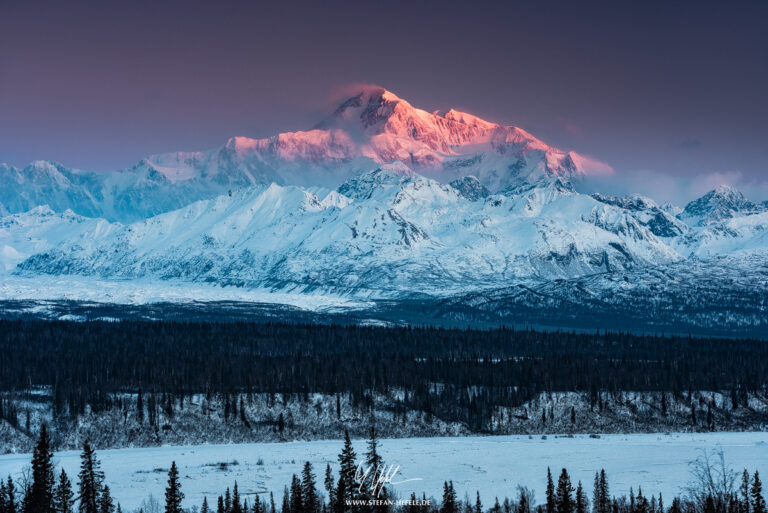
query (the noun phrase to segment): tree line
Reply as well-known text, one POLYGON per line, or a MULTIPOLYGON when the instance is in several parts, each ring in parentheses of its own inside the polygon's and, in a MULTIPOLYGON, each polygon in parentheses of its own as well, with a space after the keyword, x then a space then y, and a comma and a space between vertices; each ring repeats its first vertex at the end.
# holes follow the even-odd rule
MULTIPOLYGON (((486 429, 496 407, 518 407, 542 392, 572 391, 589 393, 596 405, 602 392, 644 391, 678 395, 701 390, 726 391, 734 408, 747 405, 750 394, 768 398, 768 343, 751 338, 740 340, 598 332, 586 333, 505 329, 483 330, 422 327, 381 327, 268 323, 94 322, 0 320, 0 393, 0 417, 18 425, 19 409, 12 393, 38 386, 51 388, 54 414, 60 419, 73 419, 87 410, 96 412, 113 407, 120 393, 141 394, 158 409, 185 395, 259 393, 304 397, 311 393, 347 394, 357 406, 370 402, 370 392, 405 391, 399 406, 429 412, 450 421, 462 421, 478 432, 486 429)), ((237 403, 229 411, 237 411, 237 403)))

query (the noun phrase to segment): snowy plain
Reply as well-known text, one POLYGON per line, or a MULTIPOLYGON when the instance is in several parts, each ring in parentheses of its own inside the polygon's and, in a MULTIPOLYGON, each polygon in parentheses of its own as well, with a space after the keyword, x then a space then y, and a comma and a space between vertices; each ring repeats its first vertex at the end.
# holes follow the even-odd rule
MULTIPOLYGON (((566 466, 575 484, 580 480, 591 497, 593 474, 602 468, 606 469, 612 495, 628 493, 630 487, 641 487, 645 495, 662 493, 668 502, 689 482, 689 463, 706 451, 710 452, 722 448, 727 463, 739 472, 745 468, 768 475, 768 432, 741 433, 601 435, 598 439, 587 436, 506 436, 384 439, 380 445, 386 463, 401 466, 394 482, 412 480, 392 487, 399 497, 406 498, 413 492, 440 499, 443 481, 452 479, 459 497, 479 491, 486 506, 492 506, 494 497, 515 496, 518 484, 535 490, 537 503, 544 499, 547 466, 555 475, 566 466)), ((299 474, 304 461, 311 461, 320 484, 327 463, 337 472, 337 456, 343 444, 339 439, 307 442, 266 443, 138 448, 97 451, 112 494, 128 510, 136 509, 149 494, 162 500, 171 460, 179 465, 186 506, 200 505, 204 495, 213 500, 236 480, 241 494, 252 502, 255 493, 267 498, 270 490, 280 504, 284 485, 289 484, 292 473, 299 474)), ((11 475, 18 479, 30 460, 29 454, 0 455, 0 476, 11 475)), ((78 473, 79 455, 77 450, 55 453, 55 462, 72 476, 78 473)), ((365 440, 354 440, 354 445, 359 457, 365 452, 365 440)))

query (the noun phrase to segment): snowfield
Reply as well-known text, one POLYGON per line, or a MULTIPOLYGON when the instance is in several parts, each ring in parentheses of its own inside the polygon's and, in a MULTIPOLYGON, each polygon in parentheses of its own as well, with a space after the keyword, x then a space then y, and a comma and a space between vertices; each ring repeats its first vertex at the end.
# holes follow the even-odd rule
POLYGON ((156 280, 150 279, 128 280, 109 280, 80 276, 48 276, 44 278, 9 275, 0 276, 0 301, 25 300, 40 300, 40 309, 44 310, 46 300, 78 301, 108 304, 149 305, 159 303, 178 303, 230 301, 234 302, 284 305, 312 311, 327 312, 371 306, 371 302, 317 291, 299 293, 274 291, 263 288, 247 288, 204 283, 193 283, 176 280, 156 280))
MULTIPOLYGON (((586 436, 516 436, 385 439, 380 442, 386 463, 401 466, 395 481, 416 480, 392 486, 399 496, 405 499, 413 491, 440 499, 444 479, 452 479, 459 497, 479 491, 486 506, 492 505, 494 496, 514 496, 518 484, 535 489, 537 502, 543 501, 547 466, 555 473, 566 466, 575 483, 581 480, 590 497, 594 473, 604 467, 607 473, 612 494, 624 494, 640 486, 646 495, 661 492, 668 502, 689 480, 688 464, 704 452, 723 448, 727 463, 739 472, 744 468, 768 475, 768 432, 748 433, 602 435, 599 439, 586 436)), ((199 505, 204 497, 215 498, 237 479, 241 495, 251 498, 255 493, 267 498, 273 491, 277 504, 282 498, 283 486, 289 483, 292 473, 299 474, 304 460, 312 461, 320 483, 327 463, 337 470, 337 456, 343 444, 340 440, 305 442, 186 446, 106 450, 98 452, 110 489, 126 510, 136 508, 149 495, 162 499, 171 460, 179 466, 186 506, 199 505)), ((11 475, 18 479, 31 460, 29 454, 0 455, 0 476, 11 475)), ((80 455, 76 450, 56 453, 55 461, 72 476, 77 476, 80 455)), ((354 440, 357 456, 365 452, 365 440, 354 440)))

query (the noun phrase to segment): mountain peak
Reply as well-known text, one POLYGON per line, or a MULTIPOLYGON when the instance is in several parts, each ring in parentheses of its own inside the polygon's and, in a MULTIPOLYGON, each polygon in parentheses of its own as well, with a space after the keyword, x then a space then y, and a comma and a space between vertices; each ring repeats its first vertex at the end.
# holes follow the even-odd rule
POLYGON ((686 205, 681 216, 691 218, 700 218, 698 224, 703 225, 733 217, 739 214, 749 214, 756 213, 762 210, 760 206, 745 198, 741 192, 731 186, 721 185, 686 205))
POLYGON ((721 184, 711 191, 710 192, 717 196, 734 197, 738 197, 743 198, 743 194, 735 188, 729 185, 721 184))
POLYGON ((447 120, 470 126, 478 127, 490 130, 495 128, 499 128, 500 125, 485 120, 474 115, 451 108, 447 112, 443 113, 437 110, 435 114, 440 116, 447 120))
POLYGON ((395 111, 398 106, 402 109, 414 109, 410 104, 393 93, 382 87, 374 85, 366 85, 357 90, 349 97, 340 103, 331 116, 317 124, 315 128, 322 129, 341 128, 353 132, 361 130, 369 134, 378 132, 377 126, 385 122, 395 111))

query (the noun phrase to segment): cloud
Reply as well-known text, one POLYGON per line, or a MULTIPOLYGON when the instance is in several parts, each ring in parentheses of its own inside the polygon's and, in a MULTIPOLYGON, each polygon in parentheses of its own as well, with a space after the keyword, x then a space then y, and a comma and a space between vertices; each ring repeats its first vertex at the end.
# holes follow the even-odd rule
POLYGON ((660 204, 668 202, 682 206, 706 193, 720 185, 729 185, 739 190, 746 196, 755 201, 764 201, 768 199, 768 181, 751 179, 738 171, 716 172, 703 174, 692 177, 683 177, 651 170, 639 170, 630 172, 623 172, 608 176, 588 176, 583 179, 579 187, 583 192, 600 192, 604 194, 622 195, 641 194, 651 198, 660 204))
POLYGON ((573 151, 569 154, 578 167, 582 169, 587 176, 612 176, 615 174, 615 170, 608 164, 590 156, 578 154, 573 151))
POLYGON ((703 144, 701 140, 697 138, 688 138, 680 143, 680 148, 691 151, 701 148, 703 144))
POLYGON ((583 138, 585 134, 584 129, 578 124, 572 120, 567 118, 561 117, 557 117, 556 121, 561 127, 564 131, 572 136, 579 138, 583 138))
POLYGON ((370 82, 355 82, 338 86, 331 90, 330 94, 328 95, 327 100, 332 105, 337 106, 341 102, 361 93, 361 92, 372 91, 386 88, 378 84, 370 82))

